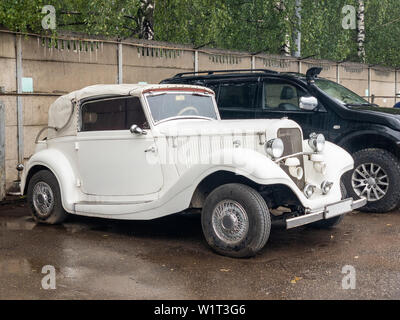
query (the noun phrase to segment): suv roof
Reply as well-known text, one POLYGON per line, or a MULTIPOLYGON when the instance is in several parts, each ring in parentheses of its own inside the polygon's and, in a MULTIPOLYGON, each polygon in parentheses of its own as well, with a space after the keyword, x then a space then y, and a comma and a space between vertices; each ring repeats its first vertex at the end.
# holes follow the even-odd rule
POLYGON ((271 70, 265 69, 235 69, 233 70, 210 70, 194 72, 190 72, 180 73, 176 74, 173 78, 180 78, 192 75, 198 77, 196 76, 201 76, 201 74, 209 75, 222 74, 224 73, 229 74, 240 74, 241 72, 245 72, 252 75, 255 73, 274 74, 279 74, 279 72, 271 70))
POLYGON ((266 76, 268 75, 303 79, 307 76, 299 73, 291 72, 286 72, 282 73, 277 71, 266 69, 236 69, 234 70, 208 70, 195 72, 191 72, 179 73, 171 78, 163 80, 161 83, 165 82, 166 83, 170 81, 172 82, 178 80, 210 79, 232 78, 237 77, 247 77, 266 76))

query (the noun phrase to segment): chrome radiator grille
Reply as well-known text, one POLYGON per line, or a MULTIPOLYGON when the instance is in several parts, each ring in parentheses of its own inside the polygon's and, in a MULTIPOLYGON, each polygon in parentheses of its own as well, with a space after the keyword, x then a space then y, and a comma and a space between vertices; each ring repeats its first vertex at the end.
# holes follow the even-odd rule
MULTIPOLYGON (((302 152, 302 135, 300 129, 296 128, 283 128, 278 130, 278 135, 277 133, 278 138, 282 139, 284 146, 284 152, 283 156, 287 156, 293 154, 302 152)), ((305 174, 302 179, 298 180, 290 175, 288 167, 281 163, 281 168, 287 173, 301 190, 303 190, 305 186, 305 174)), ((300 166, 304 169, 304 161, 303 156, 297 156, 300 162, 300 166)))

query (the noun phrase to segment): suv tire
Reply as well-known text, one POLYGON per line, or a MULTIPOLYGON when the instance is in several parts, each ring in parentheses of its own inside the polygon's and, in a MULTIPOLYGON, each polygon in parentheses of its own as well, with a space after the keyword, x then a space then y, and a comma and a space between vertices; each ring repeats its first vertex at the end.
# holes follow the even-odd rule
MULTIPOLYGON (((394 210, 397 206, 400 200, 400 163, 392 153, 382 149, 371 148, 359 151, 353 154, 354 162, 354 170, 345 174, 345 183, 346 189, 350 196, 356 199, 360 198, 358 194, 365 188, 370 193, 373 200, 368 199, 368 204, 359 210, 366 212, 384 213, 394 210), (354 187, 358 187, 357 191, 354 187), (383 195, 382 191, 386 192, 383 195)), ((366 197, 369 193, 363 193, 366 197)))
POLYGON ((271 228, 271 219, 269 211, 265 201, 259 193, 247 185, 233 183, 220 186, 212 191, 206 199, 202 212, 201 219, 203 232, 206 240, 210 247, 218 253, 227 256, 239 258, 254 256, 261 249, 262 249, 268 240, 271 228))
POLYGON ((49 170, 41 170, 33 175, 28 184, 27 198, 32 214, 33 218, 36 222, 48 224, 57 224, 61 223, 66 219, 67 215, 66 211, 63 209, 60 190, 58 182, 55 176, 49 170))

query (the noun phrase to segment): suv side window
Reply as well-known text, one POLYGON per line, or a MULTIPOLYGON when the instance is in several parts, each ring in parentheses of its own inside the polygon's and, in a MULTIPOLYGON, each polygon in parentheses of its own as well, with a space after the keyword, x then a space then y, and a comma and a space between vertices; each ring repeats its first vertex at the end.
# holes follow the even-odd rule
POLYGON ((304 90, 285 81, 274 80, 272 81, 264 81, 263 85, 262 100, 262 109, 266 110, 275 111, 300 111, 299 103, 300 97, 307 95, 307 94, 304 90))
POLYGON ((221 84, 219 88, 218 103, 219 108, 253 109, 255 102, 258 83, 256 82, 240 82, 236 83, 225 83, 221 84))
POLYGON ((217 82, 218 83, 210 82, 205 82, 207 83, 203 84, 202 85, 207 87, 214 91, 215 93, 216 100, 218 101, 219 89, 219 83, 217 82))
POLYGON ((111 98, 92 101, 89 101, 83 104, 81 108, 81 131, 98 131, 121 130, 127 130, 134 124, 136 124, 143 128, 148 128, 148 125, 139 97, 125 97, 117 98, 111 98))

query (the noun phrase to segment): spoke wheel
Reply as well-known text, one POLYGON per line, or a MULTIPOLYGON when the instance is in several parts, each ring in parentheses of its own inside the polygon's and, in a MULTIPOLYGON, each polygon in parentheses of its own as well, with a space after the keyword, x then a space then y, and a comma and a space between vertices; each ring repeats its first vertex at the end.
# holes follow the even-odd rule
POLYGON ((351 180, 352 186, 356 194, 360 197, 366 197, 369 202, 374 202, 382 199, 387 194, 389 187, 389 176, 383 168, 377 164, 371 163, 365 163, 358 166, 353 172, 351 180))
POLYGON ((34 220, 41 223, 52 224, 57 224, 63 222, 66 218, 67 214, 62 205, 62 202, 60 190, 58 182, 54 174, 47 170, 41 170, 34 174, 28 182, 27 198, 32 214, 34 220))
POLYGON ((53 192, 51 188, 47 183, 43 182, 39 182, 34 186, 33 193, 33 204, 35 209, 38 214, 42 216, 46 216, 50 214, 54 206, 54 196, 53 192))
POLYGON ((247 214, 243 207, 237 202, 232 200, 224 200, 217 204, 217 205, 213 211, 212 220, 212 225, 216 234, 220 240, 222 240, 230 244, 234 244, 239 242, 243 240, 247 234, 249 226, 249 223, 247 214))
POLYGON ((203 206, 201 219, 203 232, 206 240, 210 247, 218 253, 226 256, 243 258, 253 256, 258 253, 268 240, 271 228, 271 219, 269 211, 265 201, 261 195, 254 189, 246 185, 235 183, 230 183, 218 187, 209 194, 203 206))

